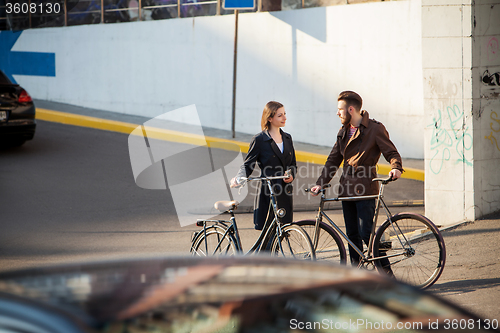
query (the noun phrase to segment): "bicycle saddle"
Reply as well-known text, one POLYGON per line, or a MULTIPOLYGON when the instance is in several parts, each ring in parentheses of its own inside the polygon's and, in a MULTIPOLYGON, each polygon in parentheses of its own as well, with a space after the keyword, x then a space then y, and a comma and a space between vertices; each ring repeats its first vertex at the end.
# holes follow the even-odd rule
POLYGON ((222 212, 227 212, 225 211, 236 209, 239 204, 239 202, 234 200, 232 201, 217 201, 214 205, 215 209, 216 209, 222 212))

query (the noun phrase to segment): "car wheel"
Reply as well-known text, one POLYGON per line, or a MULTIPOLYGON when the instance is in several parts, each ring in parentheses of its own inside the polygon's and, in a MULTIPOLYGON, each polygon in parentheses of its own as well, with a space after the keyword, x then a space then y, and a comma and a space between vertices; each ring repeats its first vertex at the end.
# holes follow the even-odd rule
POLYGON ((2 148, 8 148, 19 147, 23 145, 26 141, 25 139, 15 138, 17 139, 12 139, 4 141, 1 145, 2 148))
POLYGON ((17 140, 13 142, 13 147, 18 147, 23 145, 26 141, 27 140, 17 140))

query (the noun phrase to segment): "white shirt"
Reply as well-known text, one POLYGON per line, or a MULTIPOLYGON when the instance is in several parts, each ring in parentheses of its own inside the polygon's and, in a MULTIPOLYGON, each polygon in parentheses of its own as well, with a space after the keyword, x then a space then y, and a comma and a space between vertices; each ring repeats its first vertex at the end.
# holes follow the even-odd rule
POLYGON ((283 141, 281 143, 277 143, 277 145, 281 152, 283 153, 284 146, 283 141))

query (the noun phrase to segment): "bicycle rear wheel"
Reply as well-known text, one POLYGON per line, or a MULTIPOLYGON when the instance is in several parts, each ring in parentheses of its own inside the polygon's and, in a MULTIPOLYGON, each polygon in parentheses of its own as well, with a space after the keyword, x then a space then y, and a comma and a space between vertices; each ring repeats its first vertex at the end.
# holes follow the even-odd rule
POLYGON ((281 238, 275 235, 271 243, 271 254, 277 256, 292 258, 302 260, 315 260, 315 255, 310 237, 308 235, 300 226, 290 224, 282 227, 282 233, 281 238))
POLYGON ((373 250, 374 258, 382 256, 386 256, 390 264, 390 268, 384 267, 382 260, 376 260, 375 264, 379 272, 390 273, 390 269, 396 279, 409 284, 422 288, 427 288, 437 281, 441 274, 444 268, 446 256, 445 243, 438 229, 430 220, 423 216, 417 214, 407 213, 401 213, 391 217, 392 223, 387 219, 377 231, 373 245, 373 250))
POLYGON ((235 239, 232 235, 226 232, 227 229, 221 226, 216 225, 208 227, 205 231, 200 231, 193 240, 190 252, 195 256, 226 256, 235 255, 238 251, 235 239))
POLYGON ((313 245, 316 244, 315 249, 316 260, 334 263, 345 264, 346 262, 346 250, 341 238, 335 230, 328 224, 322 221, 319 226, 319 231, 317 235, 317 242, 315 243, 314 236, 315 234, 316 220, 302 220, 292 223, 298 225, 310 236, 313 245))

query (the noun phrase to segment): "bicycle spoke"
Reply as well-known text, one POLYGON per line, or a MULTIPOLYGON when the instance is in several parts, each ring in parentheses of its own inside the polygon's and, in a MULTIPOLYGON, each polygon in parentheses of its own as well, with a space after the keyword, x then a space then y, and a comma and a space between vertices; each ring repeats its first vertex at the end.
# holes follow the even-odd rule
POLYGON ((302 259, 309 260, 314 259, 314 252, 312 249, 312 245, 309 236, 299 227, 291 225, 283 228, 282 237, 275 237, 272 247, 272 253, 276 255, 298 259, 302 259))
POLYGON ((394 216, 391 220, 384 223, 377 232, 374 242, 374 246, 373 251, 375 256, 386 257, 375 262, 378 269, 384 271, 382 260, 388 261, 393 274, 399 280, 424 288, 433 284, 439 277, 444 267, 445 255, 444 243, 437 229, 428 219, 416 214, 403 214, 394 216), (381 243, 386 244, 389 242, 382 240, 383 237, 389 237, 391 246, 388 248, 380 245, 381 243))
MULTIPOLYGON (((314 249, 317 261, 324 261, 334 263, 345 263, 346 257, 345 248, 342 241, 334 229, 324 222, 321 222, 316 235, 317 241, 314 249)), ((313 241, 316 231, 316 220, 304 220, 295 222, 293 223, 300 226, 309 236, 313 241)))
POLYGON ((235 255, 238 251, 236 243, 232 237, 227 233, 227 229, 219 226, 212 226, 201 232, 198 235, 193 241, 191 251, 193 255, 204 256, 218 256, 235 255))

